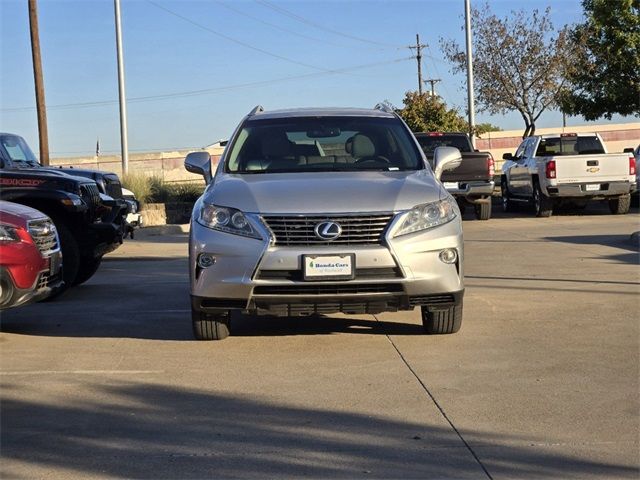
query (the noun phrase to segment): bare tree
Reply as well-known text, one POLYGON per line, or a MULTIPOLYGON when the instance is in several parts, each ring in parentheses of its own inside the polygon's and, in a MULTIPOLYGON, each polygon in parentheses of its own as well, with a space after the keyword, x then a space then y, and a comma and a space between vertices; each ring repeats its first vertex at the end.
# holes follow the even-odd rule
MULTIPOLYGON (((558 107, 558 95, 565 82, 565 72, 570 62, 571 54, 568 50, 567 26, 556 33, 550 19, 550 8, 543 11, 512 11, 508 18, 499 18, 491 12, 489 5, 485 3, 482 7, 472 9, 474 89, 479 110, 494 114, 504 114, 510 111, 519 111, 525 123, 524 136, 534 135, 535 131, 535 122, 545 110, 558 107)), ((454 74, 466 70, 466 54, 454 40, 441 39, 440 43, 446 57, 453 65, 454 74)))

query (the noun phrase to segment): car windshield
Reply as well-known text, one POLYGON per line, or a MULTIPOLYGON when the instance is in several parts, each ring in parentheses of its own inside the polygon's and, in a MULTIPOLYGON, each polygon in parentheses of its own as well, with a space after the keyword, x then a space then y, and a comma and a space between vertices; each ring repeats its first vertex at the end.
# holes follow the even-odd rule
POLYGON ((14 135, 0 135, 0 144, 8 157, 13 162, 15 162, 29 166, 38 166, 39 164, 35 156, 25 141, 21 137, 14 135))
POLYGON ((226 163, 226 172, 248 174, 320 171, 352 171, 375 170, 385 171, 416 170, 424 168, 421 155, 409 132, 400 121, 394 118, 346 117, 305 117, 247 121, 236 136, 226 163))

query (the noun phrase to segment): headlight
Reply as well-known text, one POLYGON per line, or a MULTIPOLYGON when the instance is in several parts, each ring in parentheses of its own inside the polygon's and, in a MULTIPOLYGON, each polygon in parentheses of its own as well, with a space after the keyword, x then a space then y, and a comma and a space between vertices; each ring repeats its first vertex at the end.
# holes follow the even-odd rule
POLYGON ((204 203, 199 213, 197 220, 202 225, 212 229, 222 231, 228 233, 245 236, 251 238, 262 239, 261 235, 253 229, 244 213, 236 209, 212 205, 204 203))
POLYGON ((20 238, 17 232, 16 228, 6 225, 0 225, 0 241, 11 242, 19 242, 20 238))
POLYGON ((410 211, 406 212, 400 228, 394 236, 398 236, 432 228, 449 222, 455 218, 457 209, 454 202, 450 198, 435 202, 416 206, 410 211))

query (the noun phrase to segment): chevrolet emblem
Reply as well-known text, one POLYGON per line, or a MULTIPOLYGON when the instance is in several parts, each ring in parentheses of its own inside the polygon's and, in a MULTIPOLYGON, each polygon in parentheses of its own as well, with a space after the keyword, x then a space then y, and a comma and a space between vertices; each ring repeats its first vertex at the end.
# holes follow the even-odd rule
POLYGON ((592 167, 585 170, 589 173, 596 173, 600 171, 601 170, 597 167, 592 167))

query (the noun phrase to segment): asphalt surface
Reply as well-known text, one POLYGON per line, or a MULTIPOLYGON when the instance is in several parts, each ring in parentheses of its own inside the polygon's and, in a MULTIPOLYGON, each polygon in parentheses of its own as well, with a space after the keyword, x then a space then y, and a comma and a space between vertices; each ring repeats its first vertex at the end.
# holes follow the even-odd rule
POLYGON ((638 209, 625 216, 610 216, 603 209, 591 207, 584 211, 563 213, 548 219, 533 218, 532 213, 498 214, 483 223, 465 215, 466 290, 463 327, 457 335, 423 336, 418 312, 292 319, 233 317, 232 336, 221 342, 192 341, 187 284, 186 234, 141 235, 107 257, 94 278, 55 301, 2 312, 0 348, 2 478, 81 478, 104 477, 159 478, 638 478, 640 474, 639 356, 640 342, 638 318, 640 277, 638 245, 629 236, 640 229, 638 209))

